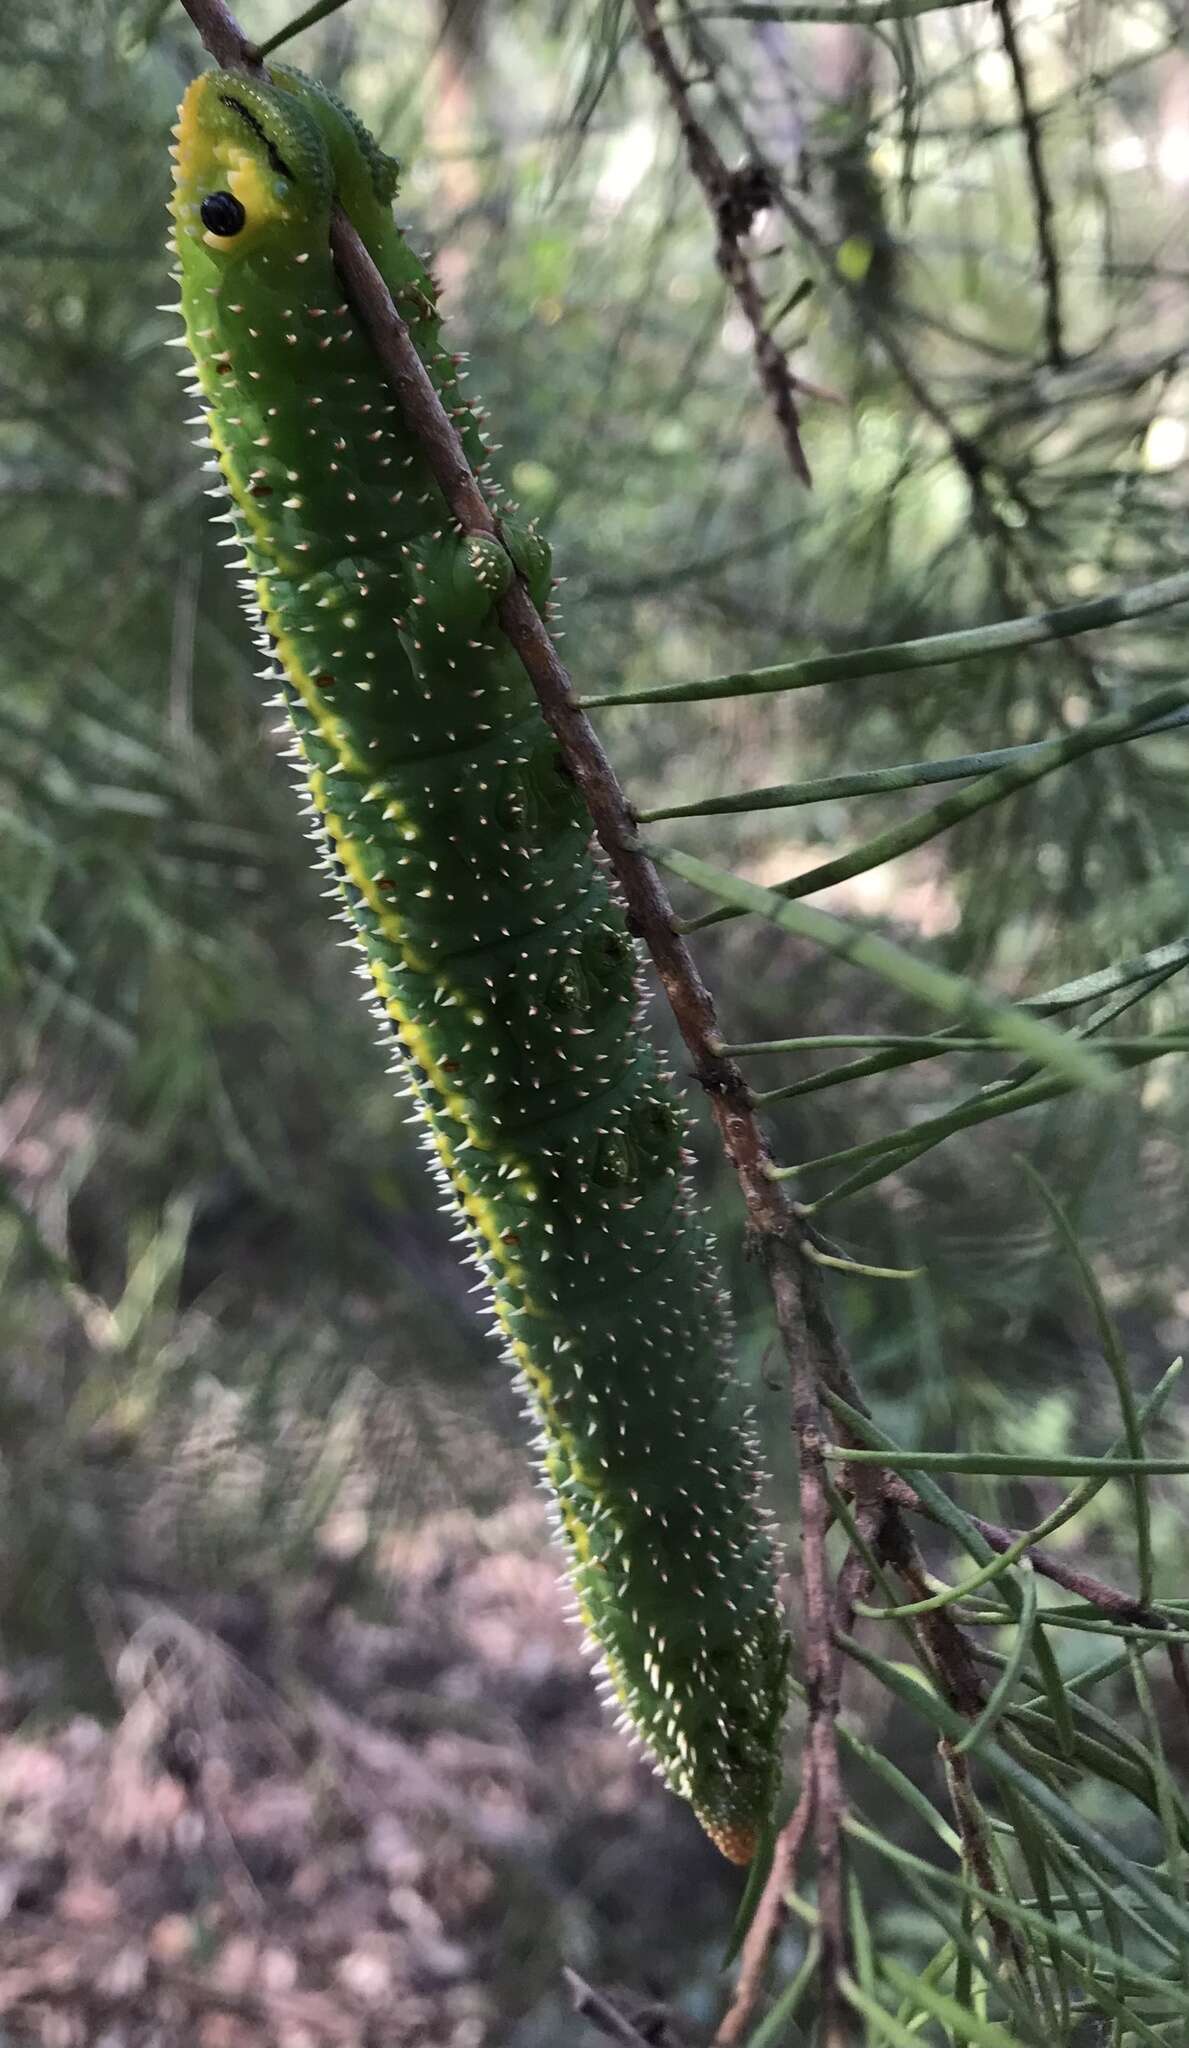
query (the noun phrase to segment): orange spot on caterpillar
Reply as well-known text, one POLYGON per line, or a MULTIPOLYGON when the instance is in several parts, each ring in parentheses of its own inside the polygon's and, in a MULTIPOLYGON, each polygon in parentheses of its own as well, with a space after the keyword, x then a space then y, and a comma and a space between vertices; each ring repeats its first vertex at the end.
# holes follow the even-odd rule
POLYGON ((752 1862, 757 1846, 758 1834, 754 1826, 743 1824, 713 1823, 699 1813, 698 1817, 707 1835, 728 1861, 741 1866, 752 1862))

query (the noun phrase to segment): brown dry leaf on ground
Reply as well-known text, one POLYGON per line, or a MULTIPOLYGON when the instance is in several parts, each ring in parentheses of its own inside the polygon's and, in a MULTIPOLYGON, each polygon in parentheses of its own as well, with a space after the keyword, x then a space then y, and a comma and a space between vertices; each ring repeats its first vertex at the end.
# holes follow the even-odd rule
POLYGON ((389 1561, 392 1618, 380 1622, 299 1598, 292 1620, 254 1628, 255 1590, 172 1606, 130 1597, 104 1619, 121 1713, 109 1728, 81 1715, 52 1731, 24 1716, 18 1673, 0 1687, 0 1973, 0 2038, 26 2048, 495 2048, 533 2005, 558 2012, 558 2040, 584 2039, 561 1979, 563 1962, 597 1955, 599 1917, 629 1921, 642 1949, 665 1936, 714 1869, 699 1837, 600 1716, 535 1505, 484 1522, 454 1513, 401 1540, 389 1561))

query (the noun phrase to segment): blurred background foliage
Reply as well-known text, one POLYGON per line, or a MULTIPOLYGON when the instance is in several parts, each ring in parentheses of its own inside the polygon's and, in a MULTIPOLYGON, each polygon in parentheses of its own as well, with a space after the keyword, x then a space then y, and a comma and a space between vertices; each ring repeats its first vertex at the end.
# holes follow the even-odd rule
MULTIPOLYGON (((376 1617, 400 1602, 391 1546, 434 1514, 506 1510, 528 1487, 514 1400, 488 1347, 318 894, 191 446, 168 340, 165 134, 199 53, 187 23, 159 0, 36 0, 6 21, 0 84, 0 987, 0 1537, 0 1637, 23 1704, 49 1717, 113 1704, 111 1616, 128 1595, 178 1608, 217 1587, 251 1587, 282 1615, 300 1610, 312 1583, 376 1617)), ((715 271, 707 212, 621 0, 423 0, 399 10, 360 0, 294 44, 294 59, 340 88, 406 166, 398 212, 434 256, 454 333, 495 420, 505 480, 554 540, 577 687, 602 695, 964 626, 1152 580, 1186 565, 1189 68, 1176 1, 1020 0, 1014 11, 1053 200, 1054 273, 1045 281, 1027 133, 993 7, 958 5, 864 29, 724 3, 686 16, 695 100, 732 163, 762 153, 786 195, 757 221, 752 245, 796 373, 830 395, 802 400, 813 493, 795 484, 753 378, 748 336, 715 271)), ((844 1278, 835 1295, 869 1398, 900 1440, 942 1448, 1077 1449, 1109 1410, 1106 1373, 1074 1272, 1013 1155, 1029 1154, 1070 1206, 1145 1390, 1182 1342, 1189 1309, 1185 1076, 1162 1061, 1106 1099, 1079 1096, 959 1136, 829 1218, 859 1258, 925 1269, 910 1286, 844 1278)), ((1090 757, 900 860, 825 892, 825 904, 1007 994, 1030 993, 1186 934, 1184 737, 1178 734, 1090 757)), ((737 788, 1031 741, 1185 675, 1184 609, 1086 639, 818 691, 599 714, 632 799, 654 809, 737 788)), ((934 1028, 917 1006, 770 928, 743 919, 697 942, 729 1039, 934 1028)), ((913 791, 650 827, 661 838, 767 883, 795 874, 929 800, 913 791)), ((949 1103, 954 1077, 940 1061, 797 1097, 772 1112, 781 1157, 815 1158, 949 1103)), ((770 1436, 778 1510, 791 1517, 784 1403, 732 1186, 704 1131, 701 1165, 740 1313, 740 1354, 770 1436)), ((1078 1533, 1106 1575, 1129 1579, 1126 1494, 1108 1486, 1078 1533)), ((549 1973, 525 1965, 498 2038, 546 2039, 549 1973)), ((1045 1486, 966 1481, 968 1504, 1025 1523, 1049 1502, 1045 1486)), ((1174 1483, 1153 1486, 1154 1543, 1167 1590, 1184 1533, 1174 1483)), ((1184 1011, 1176 976, 1145 999, 1143 1029, 1168 1028, 1184 1011)), ((829 1063, 825 1053, 792 1055, 757 1078, 770 1085, 829 1063)), ((280 0, 254 0, 247 26, 262 37, 286 18, 280 0)), ((596 1912, 589 1955, 624 1961, 596 1912)))

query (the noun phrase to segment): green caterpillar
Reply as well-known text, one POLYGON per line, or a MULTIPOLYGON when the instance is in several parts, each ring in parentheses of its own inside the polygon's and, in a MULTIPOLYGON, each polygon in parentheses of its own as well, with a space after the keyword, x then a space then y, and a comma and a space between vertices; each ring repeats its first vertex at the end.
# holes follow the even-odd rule
POLYGON ((268 83, 214 70, 194 81, 181 106, 172 208, 183 314, 207 431, 228 489, 246 596, 290 718, 317 834, 426 1131, 429 1150, 491 1293, 494 1314, 539 1426, 542 1467, 557 1507, 579 1611, 629 1723, 726 1856, 747 1862, 775 1795, 787 1664, 769 1541, 755 1498, 755 1451, 725 1366, 722 1298, 712 1251, 684 1175, 683 1114, 639 1021, 638 962, 623 916, 590 849, 590 824, 519 664, 499 633, 492 608, 518 569, 542 608, 549 602, 549 551, 535 533, 505 525, 506 546, 458 531, 347 303, 328 251, 331 198, 342 204, 379 268, 481 475, 488 463, 476 418, 461 396, 458 360, 440 348, 433 282, 391 221, 397 169, 353 116, 301 74, 277 68, 268 83))

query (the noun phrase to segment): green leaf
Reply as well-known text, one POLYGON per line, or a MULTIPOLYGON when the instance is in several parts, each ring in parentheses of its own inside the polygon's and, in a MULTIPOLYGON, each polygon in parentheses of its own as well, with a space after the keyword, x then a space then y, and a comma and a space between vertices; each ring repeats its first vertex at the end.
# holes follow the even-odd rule
MULTIPOLYGON (((1168 1874, 1175 1894, 1183 1910, 1189 1905, 1189 1888, 1186 1877, 1186 1863, 1178 1812, 1179 1798, 1169 1769, 1160 1722, 1142 1658, 1137 1650, 1132 1649, 1130 1659, 1133 1682, 1146 1726, 1156 1794, 1157 1808, 1163 1833, 1168 1874)), ((1189 1984, 1189 1939, 1182 1939, 1180 1951, 1181 1970, 1184 1980, 1189 1984)))
POLYGON ((882 1464, 893 1470, 916 1468, 1012 1477, 1089 1475, 1106 1479, 1142 1472, 1169 1476, 1189 1474, 1189 1457, 1136 1459, 1066 1455, 1033 1457, 1025 1453, 1005 1453, 901 1451, 886 1454, 874 1450, 829 1446, 825 1455, 837 1461, 882 1464))
MULTIPOLYGON (((780 1171, 787 1177, 847 1161, 870 1160, 874 1163, 804 1206, 808 1215, 880 1180, 960 1131, 1051 1101, 1068 1092, 1074 1084, 1057 1076, 991 1083, 944 1112, 911 1126, 807 1160, 780 1171)), ((1131 1042, 1111 1040, 1104 1048, 1104 1055, 1123 1070, 1172 1054, 1189 1052, 1189 1035, 1179 1034, 1131 1042)), ((1065 1040, 1069 1043, 1082 1043, 1081 1037, 1065 1040)))
MULTIPOLYGON (((1116 712, 1061 739, 1037 739, 1026 745, 930 762, 909 762, 899 768, 872 768, 810 782, 778 782, 725 797, 708 797, 635 814, 642 826, 674 817, 730 817, 746 811, 782 811, 810 803, 837 803, 841 797, 862 797, 930 786, 931 782, 979 781, 974 791, 960 791, 901 825, 892 825, 872 840, 777 887, 785 895, 810 895, 920 846, 958 823, 1086 754, 1135 739, 1145 739, 1189 725, 1184 689, 1164 690, 1132 713, 1116 712)), ((699 924, 720 924, 730 911, 715 911, 699 924)))
MULTIPOLYGON (((1091 1264, 1065 1210, 1038 1170, 1022 1157, 1017 1162, 1031 1180, 1074 1263, 1093 1314, 1103 1352, 1116 1387, 1130 1458, 1140 1462, 1144 1456, 1143 1436, 1124 1347, 1091 1264)), ((1150 1506, 1143 1475, 1137 1471, 1133 1491, 1141 1599, 1146 1603, 1151 1598, 1153 1567, 1150 1506)))
POLYGON ((948 1015, 981 1021, 994 1036, 1031 1056, 1073 1085, 1086 1085, 1105 1092, 1116 1084, 1103 1058, 1076 1040, 1006 1003, 988 997, 973 984, 933 964, 925 962, 878 935, 858 929, 815 907, 784 899, 775 892, 729 874, 691 856, 669 849, 649 848, 649 856, 657 864, 743 910, 755 912, 781 928, 808 939, 948 1015))
POLYGON ((775 666, 616 695, 587 696, 581 700, 586 709, 645 703, 687 702, 798 689, 877 676, 886 677, 1042 644, 1151 614, 1189 601, 1189 572, 1180 572, 1128 591, 998 623, 832 655, 813 656, 775 666))
MULTIPOLYGON (((1040 1940, 1053 1935, 1052 1926, 1033 1908, 1024 1905, 1012 1897, 987 1890, 968 1876, 961 1877, 933 1866, 850 1814, 843 1823, 847 1834, 909 1875, 915 1875, 959 1897, 974 1899, 1011 1925, 1017 1926, 1040 1940)), ((1122 1982, 1133 1986, 1144 1995, 1166 2000, 1168 2008, 1189 2019, 1189 1987, 1181 1986, 1104 1940, 1090 1939, 1076 1929, 1063 1924, 1057 1932, 1065 1952, 1087 1963, 1092 1970, 1114 1969, 1122 1982)))
MULTIPOLYGON (((1034 2048, 995 2023, 963 2010, 956 2002, 929 1985, 924 1977, 915 1977, 885 1957, 882 1968, 889 1983, 903 1995, 912 1994, 926 2011, 950 2025, 960 2039, 978 2044, 978 2048, 1034 2048)), ((844 1997, 875 2029, 877 2037, 893 2044, 893 2048, 920 2048, 920 2036, 871 1998, 847 1975, 842 1975, 839 1982, 844 1997)))
MULTIPOLYGON (((1180 711, 1189 699, 1189 688, 1179 684, 1167 687, 1133 708, 1113 711, 1062 737, 1040 743, 1027 758, 1016 760, 886 829, 852 849, 774 886, 776 895, 798 900, 870 871, 924 845, 949 830, 1085 756, 1136 737, 1169 714, 1180 711)), ((690 922, 688 929, 703 929, 744 913, 736 906, 725 905, 690 922)))
MULTIPOLYGON (((1109 1472, 1083 1481, 1041 1522, 1019 1533, 1005 1550, 994 1553, 991 1560, 968 1578, 929 1597, 905 1603, 893 1603, 881 1608, 857 1602, 855 1611, 875 1619, 899 1619, 917 1616, 971 1597, 981 1587, 999 1580, 1005 1571, 1032 1548, 1074 1518, 1100 1492, 1111 1476, 1109 1472)), ((1138 1413, 1141 1424, 1159 1414, 1178 1380, 1184 1363, 1179 1358, 1166 1370, 1138 1413)), ((1103 1453, 1104 1460, 1110 1461, 1122 1451, 1124 1438, 1117 1438, 1103 1453)))
POLYGON ((976 2044, 976 2048, 1029 2048, 1019 2038, 994 2021, 965 2008, 922 1976, 915 1976, 889 1956, 884 1956, 881 1967, 886 1978, 904 1997, 913 1996, 924 2009, 943 2022, 957 2038, 976 2044))
POLYGON ((760 2026, 748 2037, 747 2048, 776 2048, 787 2041, 787 2028, 792 2024, 804 1998, 815 1978, 820 1958, 820 1939, 815 1933, 810 1938, 804 1957, 793 1978, 780 1995, 760 2026))
POLYGON ((1002 1672, 979 1713, 966 1732, 954 1745, 956 1755, 978 1749, 995 1728, 1010 1704, 1032 1644, 1037 1610, 1037 1591, 1035 1575, 1027 1561, 1022 1559, 1019 1566, 1023 1596, 1021 1612, 1016 1625, 1016 1635, 1002 1672))
POLYGON ((306 29, 331 16, 348 4, 348 0, 314 0, 312 4, 262 43, 257 46, 258 56, 265 57, 306 29))
POLYGON ((1033 1647, 1037 1664, 1044 1686, 1054 1728, 1062 1754, 1068 1758, 1074 1758, 1078 1747, 1071 1708, 1066 1693, 1064 1679, 1043 1625, 1034 1630, 1033 1647))
MULTIPOLYGON (((982 1761, 995 1775, 1008 1781, 1070 1841, 1085 1851, 1094 1861, 1112 1871, 1124 1889, 1147 1909, 1147 1921, 1119 1894, 1120 1908, 1146 1932, 1172 1949, 1158 1929, 1165 1928, 1179 1941, 1189 1937, 1189 1909, 1166 1897, 1140 1866, 1033 1772, 1020 1765, 992 1738, 981 1748, 982 1761)), ((847 1637, 845 1650, 954 1743, 961 1739, 967 1725, 962 1716, 924 1683, 847 1637)))

